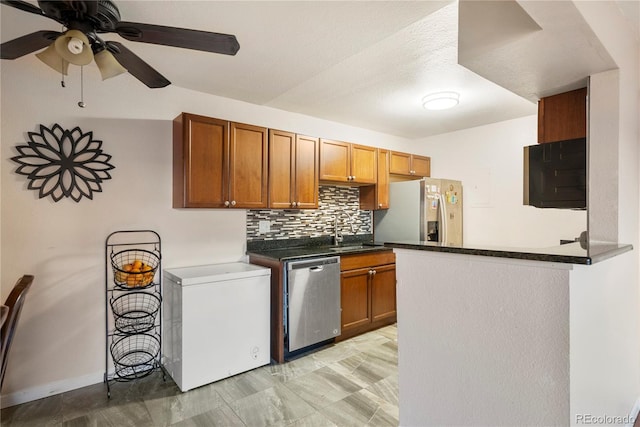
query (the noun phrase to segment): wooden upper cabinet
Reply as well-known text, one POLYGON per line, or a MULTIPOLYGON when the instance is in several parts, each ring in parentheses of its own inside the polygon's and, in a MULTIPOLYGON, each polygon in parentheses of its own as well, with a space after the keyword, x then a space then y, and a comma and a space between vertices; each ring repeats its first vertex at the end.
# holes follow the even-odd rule
POLYGON ((389 172, 392 174, 407 175, 411 175, 411 154, 393 151, 390 156, 390 168, 389 172))
POLYGON ((244 208, 267 208, 267 129, 187 113, 183 113, 174 120, 173 129, 174 146, 173 159, 173 208, 221 208, 225 207, 244 208))
POLYGON ((339 182, 350 182, 350 143, 321 139, 320 144, 320 170, 319 179, 323 180, 339 182))
POLYGON ((377 163, 377 183, 374 185, 360 187, 360 209, 368 210, 389 209, 389 163, 390 151, 386 149, 376 149, 377 163))
POLYGON ((391 151, 390 156, 389 174, 417 177, 430 177, 430 157, 424 156, 420 156, 412 154, 394 151, 391 151))
POLYGON ((375 209, 389 209, 389 173, 390 151, 385 149, 378 149, 378 167, 376 203, 375 209))
POLYGON ((173 208, 215 208, 224 207, 224 203, 228 197, 228 150, 229 122, 191 114, 183 113, 173 121, 173 208))
POLYGON ((430 172, 430 157, 414 155, 412 155, 411 162, 412 167, 413 175, 420 177, 429 177, 431 173, 430 172))
POLYGON ((547 97, 540 99, 538 106, 538 143, 544 143, 562 141, 581 138, 586 138, 587 126, 587 87, 547 97))
POLYGON ((293 133, 275 130, 269 130, 269 208, 292 208, 295 165, 295 141, 296 135, 293 133))
POLYGON ((320 174, 319 179, 323 181, 342 182, 354 184, 374 184, 376 181, 376 161, 375 148, 371 147, 343 142, 320 139, 320 174))
POLYGON ((253 209, 267 207, 268 157, 268 148, 267 129, 251 125, 235 123, 230 123, 229 174, 230 178, 229 187, 229 199, 230 207, 253 209))
POLYGON ((294 196, 293 200, 296 204, 296 208, 307 209, 311 209, 318 208, 318 203, 319 181, 318 175, 319 163, 319 139, 317 138, 300 135, 296 135, 295 160, 295 176, 294 196))
POLYGON ((352 182, 376 184, 377 176, 377 167, 376 148, 374 147, 359 145, 355 144, 351 144, 350 169, 352 178, 352 182))
POLYGON ((269 130, 269 207, 277 209, 289 209, 293 208, 308 209, 318 208, 318 138, 309 137, 283 131, 269 130))

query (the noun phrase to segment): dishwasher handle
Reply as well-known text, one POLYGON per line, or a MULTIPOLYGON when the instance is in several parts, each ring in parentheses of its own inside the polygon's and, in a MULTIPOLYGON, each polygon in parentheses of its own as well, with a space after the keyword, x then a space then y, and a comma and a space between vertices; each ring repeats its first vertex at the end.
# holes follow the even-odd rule
POLYGON ((315 266, 308 269, 312 272, 320 272, 324 270, 324 267, 322 266, 315 266))
POLYGON ((340 265, 340 257, 323 257, 321 258, 316 258, 297 261, 291 261, 287 262, 287 270, 289 271, 301 269, 316 269, 312 271, 322 271, 323 266, 328 266, 334 264, 340 265), (316 268, 320 268, 319 270, 316 268))

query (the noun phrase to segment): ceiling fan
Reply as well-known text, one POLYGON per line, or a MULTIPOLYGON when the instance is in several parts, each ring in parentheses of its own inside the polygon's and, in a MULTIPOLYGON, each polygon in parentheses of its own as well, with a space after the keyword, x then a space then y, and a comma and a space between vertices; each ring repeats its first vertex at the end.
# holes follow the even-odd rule
POLYGON ((125 39, 131 41, 170 46, 229 55, 235 55, 239 49, 239 43, 234 35, 157 25, 122 21, 117 6, 110 0, 38 0, 39 7, 23 0, 0 0, 2 4, 27 12, 49 18, 61 24, 65 28, 64 32, 41 30, 0 44, 0 59, 15 59, 47 47, 35 56, 60 73, 66 76, 69 63, 76 65, 87 65, 94 59, 104 80, 127 71, 136 78, 150 88, 160 88, 169 85, 170 81, 122 44, 115 41, 104 41, 97 35, 103 33, 116 33, 125 39))

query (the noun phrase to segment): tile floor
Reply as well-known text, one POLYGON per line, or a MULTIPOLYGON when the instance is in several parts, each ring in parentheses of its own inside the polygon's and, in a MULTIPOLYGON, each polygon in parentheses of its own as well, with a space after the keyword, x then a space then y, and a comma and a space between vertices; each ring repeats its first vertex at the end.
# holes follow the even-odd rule
POLYGON ((112 398, 107 400, 105 384, 97 384, 35 401, 3 409, 0 414, 1 426, 8 426, 191 426, 398 426, 397 327, 392 325, 351 339, 281 365, 268 365, 182 394, 170 377, 163 383, 161 373, 157 372, 141 380, 125 383, 112 383, 112 398))

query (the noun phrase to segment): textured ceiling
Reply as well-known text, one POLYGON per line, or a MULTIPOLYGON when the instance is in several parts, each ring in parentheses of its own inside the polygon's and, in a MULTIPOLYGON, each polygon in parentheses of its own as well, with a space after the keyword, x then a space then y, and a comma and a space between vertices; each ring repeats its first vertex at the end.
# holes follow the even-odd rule
MULTIPOLYGON (((158 24, 235 34, 242 46, 235 57, 125 41, 115 34, 103 38, 121 41, 178 86, 189 89, 313 116, 409 138, 419 138, 536 113, 536 98, 585 81, 588 74, 615 66, 572 4, 564 1, 544 1, 462 2, 459 9, 455 1, 290 1, 282 2, 260 1, 116 1, 123 20, 158 24), (429 92, 453 89, 461 94, 459 107, 446 111, 428 112, 421 107, 421 98, 429 92), (459 12, 461 27, 458 32, 459 12)), ((40 29, 60 30, 55 22, 2 5, 2 42, 40 29)), ((20 58, 31 66, 47 66, 20 58)), ((116 79, 134 79, 128 73, 116 79)))

